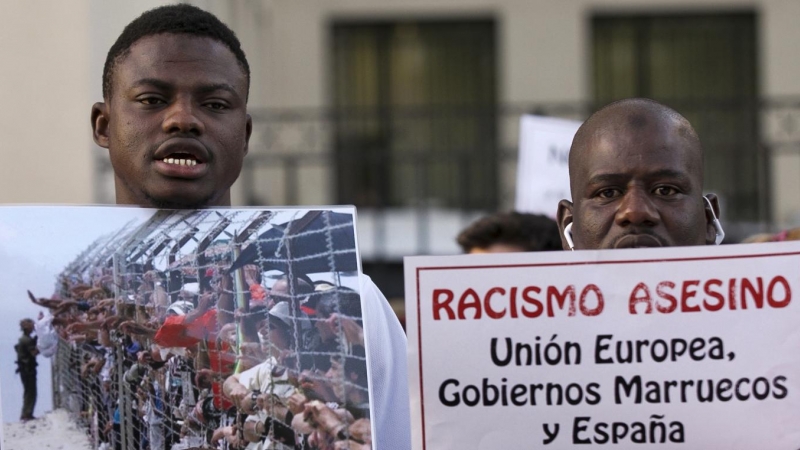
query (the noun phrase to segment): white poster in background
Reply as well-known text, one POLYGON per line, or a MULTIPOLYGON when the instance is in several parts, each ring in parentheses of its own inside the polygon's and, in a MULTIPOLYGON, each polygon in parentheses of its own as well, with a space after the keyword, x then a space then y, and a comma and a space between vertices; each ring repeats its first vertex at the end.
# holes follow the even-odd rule
POLYGON ((800 242, 735 246, 432 257, 405 258, 406 300, 413 438, 415 449, 555 449, 584 448, 587 444, 607 448, 794 450, 800 449, 800 242))
POLYGON ((525 115, 521 117, 520 128, 519 153, 516 199, 515 209, 518 211, 542 214, 555 218, 558 202, 563 199, 570 199, 568 164, 568 156, 573 138, 582 122, 564 119, 529 115, 525 115))

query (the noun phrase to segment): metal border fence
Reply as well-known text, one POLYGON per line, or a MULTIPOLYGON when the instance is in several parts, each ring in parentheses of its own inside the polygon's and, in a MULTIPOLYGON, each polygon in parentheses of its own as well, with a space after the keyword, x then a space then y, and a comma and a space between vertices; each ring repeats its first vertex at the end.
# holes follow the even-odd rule
MULTIPOLYGON (((352 214, 310 210, 209 210, 205 211, 159 211, 143 223, 129 225, 94 242, 58 275, 55 299, 60 339, 53 361, 53 406, 68 410, 89 435, 94 448, 153 450, 199 448, 220 442, 226 448, 242 448, 247 444, 276 449, 315 448, 309 436, 340 440, 316 415, 330 409, 345 430, 356 426, 369 429, 369 405, 364 344, 358 337, 362 324, 359 278, 352 214), (166 362, 157 362, 151 350, 154 342, 162 358, 171 353, 166 362), (247 395, 235 393, 244 388, 247 395)), ((353 440, 356 432, 344 434, 353 440)))

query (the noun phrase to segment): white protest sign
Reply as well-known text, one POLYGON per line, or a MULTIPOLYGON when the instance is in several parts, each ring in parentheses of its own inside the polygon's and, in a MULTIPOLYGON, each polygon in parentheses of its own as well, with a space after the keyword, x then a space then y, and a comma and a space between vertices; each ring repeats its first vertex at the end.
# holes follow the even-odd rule
POLYGON ((515 209, 519 211, 542 214, 555 218, 558 201, 570 198, 568 163, 568 154, 574 135, 582 122, 558 118, 524 115, 521 119, 520 126, 519 153, 515 209))
POLYGON ((405 258, 406 300, 413 439, 416 449, 585 448, 586 444, 608 448, 798 450, 800 441, 800 241, 736 246, 421 257, 405 258))

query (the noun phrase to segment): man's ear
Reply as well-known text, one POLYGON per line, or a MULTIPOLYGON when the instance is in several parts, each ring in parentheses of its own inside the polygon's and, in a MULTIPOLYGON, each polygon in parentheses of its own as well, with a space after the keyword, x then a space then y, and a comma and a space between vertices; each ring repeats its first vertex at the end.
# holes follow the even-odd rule
POLYGON ((249 140, 251 136, 252 132, 252 118, 250 114, 246 114, 246 125, 245 134, 246 132, 245 141, 244 154, 243 156, 247 154, 249 150, 249 140))
POLYGON ((94 142, 99 146, 105 148, 109 148, 109 140, 108 131, 109 127, 108 106, 106 103, 98 102, 92 106, 91 114, 91 118, 94 142))
POLYGON ((714 219, 719 219, 720 215, 719 198, 714 194, 708 194, 704 196, 708 201, 703 200, 705 216, 706 218, 706 244, 711 245, 715 244, 718 231, 714 224, 714 219))
POLYGON ((563 249, 566 250, 572 250, 571 249, 565 238, 565 234, 564 233, 566 226, 573 222, 573 203, 563 198, 558 204, 557 217, 556 218, 560 234, 563 249))

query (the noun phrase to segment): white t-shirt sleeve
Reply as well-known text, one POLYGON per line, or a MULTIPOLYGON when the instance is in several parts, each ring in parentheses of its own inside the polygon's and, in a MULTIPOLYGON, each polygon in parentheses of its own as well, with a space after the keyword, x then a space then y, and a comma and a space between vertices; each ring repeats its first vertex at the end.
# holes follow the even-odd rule
POLYGON ((370 402, 372 407, 373 450, 411 450, 409 395, 407 373, 407 341, 406 336, 393 310, 384 296, 368 276, 361 274, 360 281, 366 350, 368 354, 368 365, 370 402))
POLYGON ((271 361, 268 360, 240 373, 238 378, 240 383, 248 389, 251 390, 257 390, 262 392, 267 389, 269 384, 268 381, 270 372, 272 368, 271 361))

